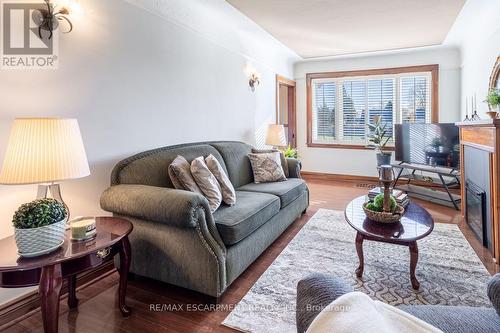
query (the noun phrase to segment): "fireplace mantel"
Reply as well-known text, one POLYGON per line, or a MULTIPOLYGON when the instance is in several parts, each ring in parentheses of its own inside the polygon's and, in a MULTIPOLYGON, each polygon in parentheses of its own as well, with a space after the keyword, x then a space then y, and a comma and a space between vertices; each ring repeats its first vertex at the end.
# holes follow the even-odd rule
POLYGON ((463 122, 455 123, 460 129, 460 155, 461 175, 462 215, 466 216, 466 203, 467 203, 465 190, 466 182, 465 178, 467 173, 478 173, 485 172, 484 167, 474 163, 465 163, 464 158, 464 149, 468 146, 487 152, 489 161, 489 172, 489 190, 491 194, 490 200, 486 203, 486 207, 489 211, 489 215, 491 220, 491 238, 493 246, 491 253, 496 262, 500 263, 500 186, 499 182, 500 162, 500 119, 490 119, 484 120, 463 122))

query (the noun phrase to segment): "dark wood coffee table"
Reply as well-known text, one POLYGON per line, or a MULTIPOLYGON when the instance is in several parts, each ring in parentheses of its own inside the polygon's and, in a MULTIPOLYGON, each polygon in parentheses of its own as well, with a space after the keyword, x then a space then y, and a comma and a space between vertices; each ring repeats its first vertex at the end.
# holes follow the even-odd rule
POLYGON ((68 306, 75 309, 79 303, 76 297, 76 274, 99 266, 113 259, 116 254, 120 256, 119 308, 124 316, 130 315, 130 309, 125 302, 127 279, 131 257, 131 251, 128 236, 133 228, 132 224, 124 219, 112 217, 97 217, 96 222, 97 233, 95 238, 81 242, 70 241, 70 230, 67 230, 65 242, 58 250, 43 256, 32 258, 23 258, 18 255, 15 241, 13 236, 0 240, 0 287, 10 288, 25 287, 39 285, 39 291, 44 330, 47 333, 56 333, 58 329, 59 298, 63 279, 68 279, 68 306))
POLYGON ((349 203, 345 210, 345 217, 347 222, 357 231, 356 240, 356 248, 359 259, 359 266, 356 270, 356 276, 362 277, 364 266, 363 243, 364 239, 374 241, 390 243, 400 245, 408 246, 410 251, 410 278, 413 289, 419 289, 420 284, 415 276, 415 272, 418 259, 418 253, 417 240, 424 238, 431 233, 434 227, 434 221, 431 215, 423 207, 412 201, 409 204, 405 209, 405 213, 399 222, 391 224, 385 224, 373 221, 367 218, 363 210, 362 206, 364 202, 368 201, 368 196, 362 196, 355 199, 349 203))

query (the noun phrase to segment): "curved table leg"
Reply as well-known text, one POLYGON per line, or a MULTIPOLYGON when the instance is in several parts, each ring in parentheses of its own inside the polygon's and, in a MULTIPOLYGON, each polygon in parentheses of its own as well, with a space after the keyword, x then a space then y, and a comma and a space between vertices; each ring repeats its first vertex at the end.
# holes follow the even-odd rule
POLYGON ((44 331, 46 333, 58 333, 59 301, 60 293, 62 286, 62 273, 60 264, 50 266, 46 266, 42 268, 39 286, 39 293, 40 297, 44 331))
POLYGON ((78 307, 78 303, 79 301, 76 296, 76 275, 71 275, 73 276, 68 277, 68 306, 71 310, 78 307))
POLYGON ((126 304, 126 292, 131 256, 131 250, 129 241, 128 237, 122 238, 120 253, 120 272, 119 295, 119 307, 121 312, 123 316, 128 317, 131 313, 131 309, 126 304))
POLYGON ((358 232, 356 236, 356 241, 355 239, 356 246, 356 250, 358 255, 359 261, 359 265, 355 272, 357 277, 361 277, 363 273, 364 267, 363 245, 363 240, 364 238, 362 234, 358 232))
POLYGON ((410 276, 412 287, 415 289, 419 289, 420 285, 420 284, 417 279, 415 274, 417 262, 418 262, 418 247, 416 241, 409 244, 410 254, 410 276))

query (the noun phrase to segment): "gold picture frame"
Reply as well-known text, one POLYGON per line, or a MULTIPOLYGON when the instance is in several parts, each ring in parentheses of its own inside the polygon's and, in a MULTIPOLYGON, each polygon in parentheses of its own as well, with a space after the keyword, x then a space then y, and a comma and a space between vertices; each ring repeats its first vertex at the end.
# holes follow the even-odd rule
POLYGON ((500 56, 498 56, 494 66, 490 77, 489 90, 496 89, 500 89, 500 56))

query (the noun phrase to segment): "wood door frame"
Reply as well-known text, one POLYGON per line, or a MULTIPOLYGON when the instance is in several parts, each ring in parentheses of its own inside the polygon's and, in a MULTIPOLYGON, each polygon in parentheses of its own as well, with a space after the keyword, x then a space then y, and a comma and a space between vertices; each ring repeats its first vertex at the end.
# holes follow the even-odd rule
POLYGON ((288 133, 289 143, 292 147, 297 147, 297 127, 296 104, 295 100, 296 94, 296 82, 290 79, 284 77, 277 74, 276 77, 276 122, 278 125, 279 119, 279 114, 280 86, 286 86, 288 89, 288 122, 287 129, 288 133))

